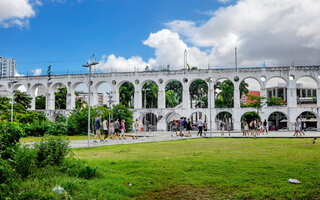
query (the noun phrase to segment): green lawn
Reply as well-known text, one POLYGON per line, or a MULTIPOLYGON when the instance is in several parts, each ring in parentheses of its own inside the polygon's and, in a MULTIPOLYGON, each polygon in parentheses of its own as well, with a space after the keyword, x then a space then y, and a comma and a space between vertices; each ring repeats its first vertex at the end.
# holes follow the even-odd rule
POLYGON ((311 139, 220 139, 197 139, 165 142, 110 146, 88 149, 75 149, 75 157, 84 159, 92 166, 98 166, 102 173, 102 177, 91 180, 92 190, 88 190, 89 196, 97 199, 112 198, 118 199, 127 198, 150 199, 264 199, 320 199, 320 143, 312 145, 311 139), (298 185, 288 183, 288 178, 296 178, 302 183, 298 185), (133 186, 125 186, 128 181, 133 186))
MULTIPOLYGON (((44 137, 22 137, 24 138, 20 138, 20 142, 24 142, 22 143, 29 142, 37 142, 42 141, 40 140, 44 137)), ((86 135, 79 135, 77 136, 67 136, 68 140, 87 140, 88 138, 88 136, 86 135)), ((94 136, 90 136, 90 139, 94 139, 94 136)))
POLYGON ((57 170, 42 170, 29 178, 20 185, 21 190, 28 192, 33 199, 37 199, 35 195, 38 191, 50 193, 55 185, 59 185, 66 189, 73 199, 213 199, 320 199, 320 143, 312 144, 311 139, 299 138, 286 139, 264 138, 241 138, 237 139, 227 138, 216 138, 208 139, 201 138, 187 140, 121 145, 116 145, 93 148, 74 149, 74 157, 82 159, 91 167, 97 166, 100 176, 88 180, 69 176, 57 170), (288 183, 288 178, 296 178, 302 183, 297 185, 288 183), (131 187, 125 184, 131 182, 131 187))

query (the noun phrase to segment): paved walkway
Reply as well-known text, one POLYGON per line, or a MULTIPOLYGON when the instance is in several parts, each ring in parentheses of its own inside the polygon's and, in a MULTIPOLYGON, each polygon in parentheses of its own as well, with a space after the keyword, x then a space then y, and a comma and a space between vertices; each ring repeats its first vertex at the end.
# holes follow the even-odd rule
MULTIPOLYGON (((97 147, 107 145, 112 145, 129 144, 138 143, 153 142, 168 141, 175 140, 188 139, 199 138, 199 136, 196 136, 196 132, 192 132, 191 137, 187 137, 171 136, 171 132, 152 132, 150 136, 147 132, 145 138, 143 133, 139 134, 139 139, 132 139, 131 134, 127 134, 127 138, 125 140, 113 139, 109 139, 108 141, 104 142, 98 142, 96 143, 92 141, 94 140, 90 140, 90 147, 97 147)), ((293 136, 293 132, 278 132, 274 131, 272 132, 271 132, 267 135, 262 135, 256 137, 263 138, 296 138, 293 136)), ((219 137, 226 138, 243 138, 242 133, 243 132, 232 132, 230 137, 227 132, 226 134, 225 132, 225 136, 221 136, 221 132, 213 132, 212 137, 221 138, 219 137)), ((75 141, 70 141, 70 146, 73 148, 77 148, 88 147, 88 141, 86 140, 73 140, 75 141)), ((320 132, 316 132, 312 131, 313 132, 307 132, 306 131, 305 136, 298 136, 298 138, 307 138, 320 137, 320 132)), ((207 133, 206 137, 210 137, 210 133, 207 133)), ((250 136, 246 138, 252 138, 252 136, 250 136)))

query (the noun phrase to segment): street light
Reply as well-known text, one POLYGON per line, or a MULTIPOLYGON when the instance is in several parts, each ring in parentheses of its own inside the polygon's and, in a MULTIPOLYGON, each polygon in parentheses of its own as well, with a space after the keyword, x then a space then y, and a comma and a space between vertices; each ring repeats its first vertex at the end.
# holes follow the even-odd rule
MULTIPOLYGON (((144 91, 145 96, 144 101, 144 106, 146 110, 146 92, 151 90, 148 88, 144 89, 141 90, 144 91)), ((146 137, 145 133, 146 127, 147 129, 146 124, 146 111, 145 109, 144 116, 144 126, 145 124, 144 133, 144 137, 146 137)))
POLYGON ((214 80, 210 77, 205 80, 209 83, 209 101, 210 99, 209 103, 210 119, 210 137, 212 137, 212 110, 211 112, 212 108, 211 109, 212 105, 211 94, 212 96, 211 91, 211 84, 213 81, 214 80))
POLYGON ((95 61, 94 56, 93 54, 90 60, 90 62, 86 62, 88 63, 82 66, 85 67, 89 68, 88 81, 88 148, 90 147, 90 143, 89 145, 90 139, 90 108, 91 102, 90 104, 91 88, 91 67, 98 64, 99 63, 95 61))
MULTIPOLYGON (((113 96, 112 94, 113 94, 112 90, 111 92, 106 92, 107 95, 109 99, 108 101, 109 105, 109 109, 111 109, 111 106, 113 102, 116 102, 112 100, 113 96)), ((110 131, 110 110, 109 112, 109 133, 110 131)))

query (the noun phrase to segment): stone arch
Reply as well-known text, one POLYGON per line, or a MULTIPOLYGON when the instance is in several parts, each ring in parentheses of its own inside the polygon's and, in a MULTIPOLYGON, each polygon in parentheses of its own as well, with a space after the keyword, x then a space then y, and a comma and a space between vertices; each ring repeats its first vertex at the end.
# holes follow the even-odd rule
POLYGON ((197 78, 192 80, 189 85, 189 89, 190 107, 193 108, 208 108, 208 84, 205 80, 197 78))
POLYGON ((12 91, 19 90, 22 92, 27 92, 27 88, 29 88, 27 86, 23 84, 17 83, 18 84, 14 84, 12 88, 12 91))
POLYGON ((41 110, 46 108, 47 101, 46 100, 47 96, 46 93, 47 93, 46 89, 47 89, 45 85, 41 83, 37 83, 33 85, 30 90, 31 94, 31 97, 34 98, 35 107, 33 108, 38 109, 40 109, 41 110))
POLYGON ((7 89, 6 85, 0 84, 0 96, 10 96, 10 92, 8 88, 7 89))
POLYGON ((131 108, 134 108, 134 99, 135 87, 133 83, 129 81, 122 81, 119 85, 119 102, 124 105, 125 105, 131 108), (123 86, 125 87, 122 87, 123 86))
POLYGON ((143 114, 142 117, 142 121, 144 128, 145 126, 145 131, 149 131, 151 128, 151 131, 156 131, 157 129, 158 118, 157 117, 154 113, 150 112, 149 113, 143 114))
POLYGON ((311 111, 302 111, 299 115, 302 121, 302 128, 303 130, 308 129, 308 128, 312 130, 311 128, 315 128, 314 130, 318 129, 319 127, 318 128, 319 117, 315 112, 311 111))
POLYGON ((251 120, 261 120, 261 118, 259 114, 257 112, 253 111, 249 111, 244 113, 243 114, 241 117, 241 125, 243 128, 243 123, 246 122, 249 124, 251 120))
MULTIPOLYGON (((93 105, 100 105, 107 104, 107 100, 108 100, 106 91, 107 92, 109 92, 113 91, 114 93, 113 87, 111 82, 111 85, 109 81, 99 81, 93 86, 92 91, 93 94, 92 99, 93 105)), ((111 96, 113 96, 112 100, 116 100, 117 102, 117 98, 116 95, 118 94, 114 94, 111 96)), ((117 92, 116 90, 115 92, 117 92)))
POLYGON ((66 109, 66 106, 67 96, 60 98, 56 96, 57 92, 59 92, 59 88, 66 88, 66 96, 68 92, 67 87, 64 83, 60 82, 56 82, 51 86, 49 90, 51 95, 50 95, 49 99, 52 103, 53 104, 52 107, 53 108, 57 110, 64 109, 66 109))
POLYGON ((220 130, 221 128, 220 124, 222 123, 220 122, 224 122, 225 126, 224 124, 224 130, 227 130, 228 124, 231 123, 231 130, 233 130, 234 125, 234 121, 233 116, 230 112, 226 111, 222 111, 217 114, 216 115, 214 119, 215 119, 215 123, 216 123, 217 130, 220 130))
POLYGON ((256 78, 251 77, 247 77, 243 79, 242 80, 239 84, 239 88, 240 102, 241 107, 250 107, 250 103, 255 101, 257 100, 252 100, 251 96, 252 97, 260 97, 261 85, 260 81, 256 78))
POLYGON ((240 83, 241 83, 241 82, 246 80, 247 79, 253 79, 259 83, 259 87, 261 88, 262 84, 261 80, 259 78, 252 76, 245 76, 247 77, 243 77, 242 80, 237 81, 240 83))
POLYGON ((208 117, 205 113, 199 111, 195 111, 197 112, 193 112, 190 116, 190 119, 192 124, 197 124, 194 122, 197 122, 200 118, 201 117, 203 122, 207 121, 206 122, 208 123, 209 122, 209 118, 208 117))
POLYGON ((175 107, 183 102, 183 85, 181 82, 181 81, 175 79, 171 79, 167 81, 166 80, 165 87, 165 93, 166 93, 165 97, 166 103, 166 108, 171 108, 175 107), (170 88, 169 83, 174 83, 170 88), (170 90, 173 92, 167 93, 170 90))
POLYGON ((288 128, 288 116, 284 113, 280 111, 274 111, 276 112, 272 112, 268 117, 268 130, 273 131, 271 130, 276 130, 276 131, 280 129, 287 130, 288 128))
POLYGON ((142 93, 142 107, 145 108, 158 108, 158 92, 159 88, 158 84, 154 81, 150 80, 146 80, 141 83, 142 85, 141 89, 142 93), (146 100, 145 98, 146 96, 146 100))
POLYGON ((165 120, 167 127, 167 131, 170 131, 170 128, 173 120, 176 120, 177 123, 179 119, 180 119, 181 115, 173 111, 174 112, 169 112, 167 115, 166 113, 165 120))
POLYGON ((314 77, 310 76, 300 76, 300 77, 296 79, 296 87, 297 103, 298 107, 317 107, 317 98, 318 82, 314 77))
POLYGON ((234 85, 233 81, 227 78, 216 79, 214 86, 214 90, 215 108, 233 108, 234 106, 234 85), (226 87, 228 85, 231 87, 226 87))
MULTIPOLYGON (((270 100, 272 98, 275 100, 270 102, 275 102, 275 105, 279 104, 280 105, 286 105, 287 103, 287 91, 288 81, 284 78, 280 76, 274 76, 270 78, 269 78, 266 83, 266 92, 267 98, 270 100)), ((275 106, 273 105, 267 105, 270 106, 275 106)))

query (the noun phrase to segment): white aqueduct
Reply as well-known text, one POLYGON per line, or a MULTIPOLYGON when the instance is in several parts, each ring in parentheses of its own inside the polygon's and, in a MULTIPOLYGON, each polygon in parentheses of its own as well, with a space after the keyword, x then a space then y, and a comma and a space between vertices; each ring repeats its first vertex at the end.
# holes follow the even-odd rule
MULTIPOLYGON (((245 113, 252 112, 256 112, 256 108, 241 107, 239 86, 242 80, 249 78, 255 79, 260 85, 260 96, 268 96, 266 85, 269 80, 276 77, 282 79, 284 83, 285 90, 286 105, 278 106, 263 106, 259 112, 259 115, 262 120, 267 119, 273 112, 279 112, 285 115, 288 129, 293 130, 296 117, 302 113, 307 112, 312 113, 316 118, 316 124, 319 131, 320 125, 319 115, 320 97, 316 99, 313 106, 302 106, 297 103, 297 80, 304 77, 308 77, 315 82, 316 87, 313 91, 316 97, 320 96, 320 66, 297 66, 293 67, 266 67, 246 68, 204 69, 188 71, 181 70, 169 71, 153 71, 131 72, 101 73, 92 74, 92 106, 97 105, 98 99, 97 91, 99 86, 104 83, 108 83, 111 87, 114 94, 114 104, 119 103, 119 89, 122 84, 126 82, 131 82, 134 86, 134 118, 138 118, 142 120, 146 113, 153 113, 156 119, 156 129, 159 131, 166 131, 168 122, 181 116, 189 117, 196 113, 201 113, 202 116, 207 116, 207 121, 211 120, 213 130, 219 129, 216 117, 220 112, 228 112, 232 114, 233 128, 236 132, 241 130, 241 118, 245 113), (234 108, 215 108, 214 99, 214 83, 222 79, 229 79, 234 84, 234 108), (199 79, 206 81, 209 77, 213 81, 208 83, 208 95, 209 108, 192 108, 189 96, 189 88, 192 82, 199 79), (183 90, 183 100, 181 104, 174 108, 166 108, 165 101, 165 87, 171 80, 177 80, 182 84, 183 90), (158 87, 158 108, 143 108, 142 87, 147 81, 154 81, 158 87), (211 118, 210 115, 210 106, 211 108, 211 118)), ((36 89, 41 85, 47 89, 49 98, 45 111, 50 119, 55 119, 56 114, 66 114, 75 108, 75 90, 81 83, 88 84, 88 74, 77 74, 73 75, 54 75, 51 80, 51 84, 47 84, 48 76, 28 76, 14 77, 14 80, 18 82, 10 86, 11 79, 7 78, 0 79, 0 90, 4 91, 12 91, 22 86, 26 88, 27 94, 33 97, 31 110, 35 110, 35 105, 36 89), (55 102, 54 93, 62 86, 67 87, 67 110, 55 110, 55 102)))

